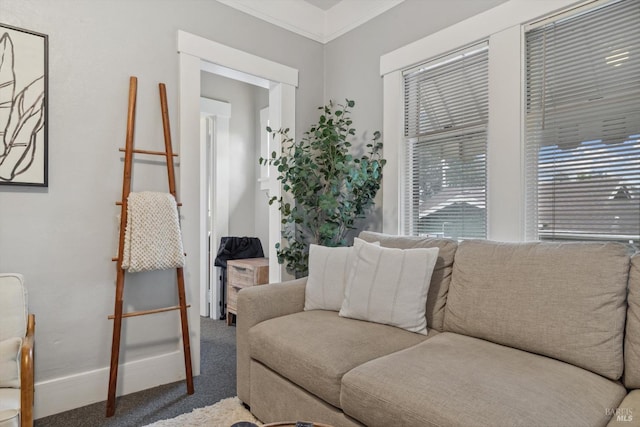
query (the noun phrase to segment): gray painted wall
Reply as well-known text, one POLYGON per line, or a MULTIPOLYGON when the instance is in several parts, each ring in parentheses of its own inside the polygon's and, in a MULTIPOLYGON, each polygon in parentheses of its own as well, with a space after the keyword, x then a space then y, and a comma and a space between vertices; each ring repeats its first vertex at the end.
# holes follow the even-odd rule
MULTIPOLYGON (((121 197, 123 163, 118 148, 124 145, 129 76, 134 75, 139 78, 136 132, 136 147, 160 150, 163 142, 157 83, 166 82, 174 145, 178 146, 178 78, 177 29, 183 30, 295 68, 300 71, 296 116, 300 128, 306 127, 322 100, 323 46, 211 0, 1 0, 0 15, 2 23, 49 34, 49 189, 40 189, 0 186, 0 271, 24 273, 30 293, 30 308, 37 316, 36 381, 40 382, 108 367, 113 327, 106 317, 114 310, 115 268, 111 260, 117 248, 117 207, 113 203, 121 197)), ((124 362, 172 351, 178 348, 179 326, 174 312, 125 320, 123 334, 124 362)), ((132 274, 126 283, 125 310, 159 307, 175 304, 173 274, 169 272, 132 274)), ((134 166, 134 190, 166 190, 166 173, 163 165, 146 161, 134 166)))

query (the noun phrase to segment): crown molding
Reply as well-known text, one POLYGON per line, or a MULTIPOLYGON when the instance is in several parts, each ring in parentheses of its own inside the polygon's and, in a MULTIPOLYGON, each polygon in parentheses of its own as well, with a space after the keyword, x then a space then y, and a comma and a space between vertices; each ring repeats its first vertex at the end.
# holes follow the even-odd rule
POLYGON ((324 35, 324 21, 318 17, 324 15, 322 10, 304 1, 276 0, 265 1, 263 0, 216 0, 219 2, 263 20, 291 31, 316 41, 323 43, 324 35))
POLYGON ((323 14, 325 22, 324 29, 324 44, 352 30, 405 1, 406 0, 343 0, 323 14))
POLYGON ((404 1, 405 0, 343 0, 331 8, 325 11, 305 1, 277 0, 266 1, 262 0, 216 0, 221 3, 298 34, 324 44, 361 25, 404 1))

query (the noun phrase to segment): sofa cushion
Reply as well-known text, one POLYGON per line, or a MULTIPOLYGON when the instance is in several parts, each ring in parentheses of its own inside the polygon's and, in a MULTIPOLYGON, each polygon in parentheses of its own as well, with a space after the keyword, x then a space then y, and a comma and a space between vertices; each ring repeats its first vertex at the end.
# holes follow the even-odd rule
POLYGON ((18 337, 14 337, 0 341, 0 387, 5 387, 20 388, 20 370, 19 366, 20 356, 19 358, 22 342, 22 338, 18 337))
POLYGON ((297 313, 268 320, 256 325, 249 330, 250 352, 251 358, 260 362, 282 376, 336 407, 340 405, 340 390, 342 377, 346 372, 363 363, 376 358, 414 345, 423 341, 427 337, 390 326, 339 317, 337 312, 316 310, 297 313))
POLYGON ((358 237, 368 242, 380 242, 380 245, 384 247, 404 249, 417 248, 438 248, 439 252, 437 261, 433 271, 427 297, 426 308, 426 319, 429 330, 434 329, 437 331, 442 331, 444 318, 444 309, 446 302, 449 285, 451 279, 452 267, 457 246, 457 242, 449 239, 441 239, 413 236, 398 236, 366 231, 362 231, 358 237))
MULTIPOLYGON (((354 247, 328 247, 311 244, 309 250, 309 273, 305 290, 305 310, 327 310, 340 311, 344 299, 346 286, 354 259, 354 247)), ((354 243, 362 240, 356 238, 354 243)), ((379 245, 378 241, 372 244, 379 245)))
POLYGON ((624 354, 625 367, 624 374, 624 383, 627 388, 640 388, 640 254, 637 254, 632 257, 628 284, 628 301, 624 354))
POLYGON ((343 378, 341 404, 344 412, 371 427, 396 425, 445 426, 604 426, 609 419, 608 408, 616 408, 627 392, 622 385, 570 364, 475 338, 445 332, 411 348, 371 361, 348 372, 343 378))
POLYGON ((371 244, 357 238, 354 244, 354 259, 345 291, 344 299, 339 314, 340 316, 386 324, 402 328, 412 332, 427 334, 427 326, 425 314, 427 295, 433 270, 438 257, 438 248, 417 248, 409 249, 387 248, 371 244))
POLYGON ((26 289, 23 283, 23 276, 19 274, 7 273, 2 273, 0 276, 0 313, 2 313, 2 322, 0 322, 0 341, 14 337, 24 337, 26 334, 27 320, 27 296, 26 289))
POLYGON ((464 241, 458 246, 446 306, 444 329, 555 358, 587 369, 614 380, 620 378, 623 370, 623 339, 626 305, 626 291, 629 267, 629 255, 627 246, 615 243, 501 243, 485 241, 464 241))
POLYGON ((339 311, 344 297, 344 291, 353 259, 352 255, 353 251, 353 247, 327 247, 311 244, 309 250, 309 272, 305 292, 305 310, 328 310, 339 311))
POLYGON ((611 414, 611 418, 606 427, 627 427, 635 425, 636 427, 638 424, 638 412, 640 408, 640 389, 634 389, 627 394, 618 407, 608 409, 607 413, 611 414))
POLYGON ((289 381, 253 359, 250 363, 251 369, 251 394, 252 398, 251 413, 264 423, 273 423, 284 420, 311 420, 315 422, 337 427, 363 427, 360 423, 344 415, 341 409, 333 406, 289 381))

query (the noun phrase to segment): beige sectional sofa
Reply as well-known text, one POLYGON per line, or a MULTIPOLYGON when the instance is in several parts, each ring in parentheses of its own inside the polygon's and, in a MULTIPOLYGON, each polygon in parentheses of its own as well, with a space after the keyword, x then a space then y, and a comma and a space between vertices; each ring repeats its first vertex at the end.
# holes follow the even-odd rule
POLYGON ((337 311, 304 310, 306 279, 244 289, 238 297, 237 346, 237 395, 263 423, 285 420, 309 420, 340 426, 576 426, 635 425, 640 417, 640 366, 640 256, 633 257, 628 246, 614 243, 503 243, 406 237, 363 232, 359 238, 394 248, 439 247, 439 253, 426 300, 427 336, 388 325, 340 317, 337 311))

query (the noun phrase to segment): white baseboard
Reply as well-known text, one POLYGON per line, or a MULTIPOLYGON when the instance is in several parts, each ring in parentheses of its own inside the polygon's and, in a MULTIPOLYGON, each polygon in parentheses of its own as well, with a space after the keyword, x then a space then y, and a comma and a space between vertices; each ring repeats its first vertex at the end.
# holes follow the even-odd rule
MULTIPOLYGON (((36 383, 35 390, 34 418, 40 418, 102 401, 106 401, 108 392, 109 372, 109 367, 36 383)), ((118 380, 117 395, 120 396, 165 384, 185 379, 184 360, 182 350, 153 357, 130 362, 120 365, 118 371, 118 380)))

